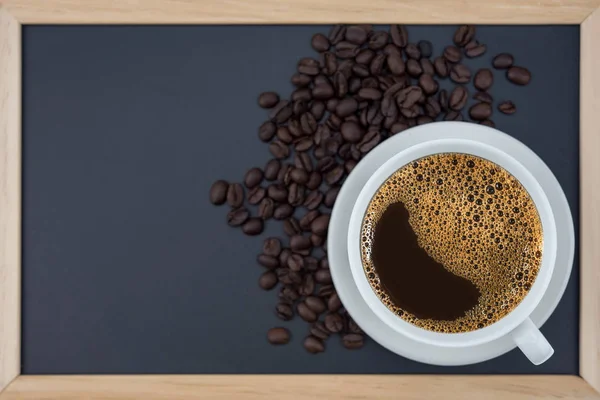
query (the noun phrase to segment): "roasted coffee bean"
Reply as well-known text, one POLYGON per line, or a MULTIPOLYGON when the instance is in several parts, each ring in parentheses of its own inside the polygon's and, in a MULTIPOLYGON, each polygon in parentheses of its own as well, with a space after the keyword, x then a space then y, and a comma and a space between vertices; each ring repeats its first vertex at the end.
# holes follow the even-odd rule
POLYGON ((346 27, 342 25, 334 25, 331 29, 329 33, 328 38, 331 44, 335 45, 344 39, 345 35, 346 27))
POLYGON ((334 204, 340 189, 340 187, 332 187, 326 192, 324 202, 325 206, 329 207, 329 208, 333 207, 334 204))
POLYGON ((473 99, 480 101, 480 102, 493 103, 493 98, 489 93, 485 92, 477 92, 473 95, 473 99))
POLYGON ((273 137, 275 134, 277 129, 275 124, 274 123, 270 121, 266 121, 260 126, 258 131, 259 139, 264 142, 270 141, 273 137))
POLYGON ((328 311, 333 313, 338 311, 342 306, 342 304, 337 293, 334 292, 328 299, 327 304, 328 311))
POLYGON ((264 220, 266 220, 272 217, 274 212, 275 204, 273 200, 269 198, 264 198, 260 203, 258 209, 258 216, 264 220))
POLYGON ((481 44, 477 41, 476 40, 469 42, 465 47, 465 55, 470 58, 473 58, 478 57, 482 55, 486 52, 487 48, 487 46, 483 44, 481 44))
POLYGON ((306 256, 304 260, 305 270, 309 272, 314 272, 318 269, 319 265, 318 261, 315 257, 311 256, 306 256))
POLYGON ((353 333, 362 334, 363 332, 362 330, 350 316, 346 314, 347 322, 347 328, 348 332, 353 333))
POLYGON ((531 74, 528 69, 521 67, 515 66, 511 66, 508 70, 506 75, 508 80, 518 85, 526 85, 530 82, 531 78, 531 74))
POLYGON ((343 178, 344 174, 344 167, 341 165, 336 165, 336 166, 324 174, 324 178, 327 184, 329 185, 333 185, 337 183, 343 178))
POLYGON ((429 117, 429 116, 422 115, 417 117, 417 125, 423 125, 429 123, 434 122, 433 118, 429 117))
POLYGON ((509 68, 513 65, 514 61, 514 57, 510 54, 506 53, 502 53, 497 55, 493 58, 492 64, 494 68, 499 69, 505 69, 509 68))
POLYGON ((244 198, 244 190, 241 184, 237 183, 229 184, 227 191, 227 202, 230 207, 234 208, 238 208, 243 204, 244 198))
POLYGON ((443 89, 439 92, 438 96, 438 100, 440 104, 441 109, 445 111, 447 111, 449 107, 448 100, 449 102, 449 97, 448 92, 444 89, 443 89))
POLYGON ((335 292, 335 290, 332 284, 323 284, 325 285, 321 285, 318 290, 318 295, 321 297, 327 297, 331 295, 335 292))
POLYGON ((475 27, 472 25, 461 25, 456 31, 454 35, 454 43, 461 47, 466 46, 474 38, 475 34, 475 27))
POLYGON ((304 206, 309 210, 313 210, 317 209, 320 205, 324 197, 322 193, 318 191, 311 191, 306 197, 304 202, 304 206))
POLYGON ((310 174, 308 182, 306 183, 306 187, 311 190, 315 190, 316 189, 320 186, 322 181, 322 177, 318 172, 314 171, 310 174))
POLYGON ((433 64, 429 58, 423 58, 419 61, 422 72, 422 73, 427 74, 433 76, 435 73, 435 68, 433 64))
POLYGON ((336 164, 336 163, 333 157, 328 156, 323 158, 318 161, 316 166, 316 170, 320 172, 326 172, 331 170, 336 164))
POLYGON ((459 85, 454 88, 449 97, 448 102, 448 107, 453 110, 458 111, 462 110, 466 104, 468 99, 468 93, 467 89, 463 86, 459 85))
POLYGON ((298 221, 294 218, 289 218, 284 221, 283 226, 284 232, 290 237, 294 235, 300 234, 302 233, 302 229, 300 226, 298 221))
POLYGON ((423 90, 418 86, 409 86, 399 91, 396 97, 397 104, 401 109, 405 109, 413 107, 419 100, 423 94, 423 90))
POLYGON ((294 286, 289 285, 285 285, 283 286, 282 286, 278 295, 282 302, 286 302, 286 303, 290 304, 297 300, 300 296, 299 292, 298 292, 294 286))
POLYGON ((464 119, 461 113, 458 111, 451 110, 444 116, 444 120, 447 121, 463 121, 464 119))
POLYGON ((357 165, 357 161, 353 160, 347 160, 344 164, 344 168, 346 172, 347 173, 349 174, 356 166, 357 165))
POLYGON ((276 306, 276 316, 282 320, 287 321, 292 319, 294 315, 292 307, 289 304, 281 302, 276 306))
POLYGON ((404 117, 409 118, 416 118, 420 113, 421 112, 420 107, 416 104, 415 104, 409 108, 402 108, 401 107, 400 112, 404 117))
POLYGON ((248 203, 252 205, 257 205, 264 199, 266 195, 266 191, 264 188, 260 187, 255 187, 251 189, 250 189, 247 196, 248 203))
POLYGON ((318 33, 312 36, 311 44, 314 50, 318 52, 324 52, 328 50, 330 46, 330 42, 329 41, 325 35, 318 33))
POLYGON ((229 185, 226 181, 222 180, 218 180, 212 184, 210 189, 209 198, 211 203, 216 205, 220 205, 224 204, 227 199, 228 189, 229 189, 229 185))
POLYGON ((313 140, 312 138, 308 136, 304 136, 294 141, 294 148, 297 152, 301 152, 309 150, 313 145, 313 140))
POLYGON ((276 179, 279 171, 281 167, 281 163, 279 160, 275 159, 270 159, 272 160, 268 161, 264 169, 264 178, 267 180, 272 181, 276 179))
POLYGON ((278 238, 271 237, 266 239, 265 239, 263 243, 263 253, 269 256, 271 256, 278 257, 281 252, 282 249, 281 242, 278 238))
POLYGON ((268 187, 267 191, 267 195, 272 199, 277 202, 282 202, 286 201, 288 196, 288 192, 286 188, 282 185, 278 184, 273 184, 268 187))
POLYGON ((369 42, 368 47, 373 50, 379 50, 383 48, 387 44, 389 36, 387 32, 383 31, 378 31, 373 34, 369 40, 369 42))
POLYGON ((347 334, 342 337, 342 343, 345 348, 348 349, 352 350, 362 348, 364 345, 364 339, 363 335, 357 334, 347 334))
POLYGON ((296 310, 298 314, 304 321, 309 322, 313 322, 317 320, 318 316, 313 310, 311 310, 305 302, 300 302, 297 306, 296 310))
POLYGON ((493 82, 493 72, 489 69, 485 68, 481 69, 475 74, 473 83, 476 88, 481 91, 486 91, 492 86, 493 82))
POLYGON ((312 295, 315 289, 315 284, 313 276, 310 274, 308 274, 304 276, 302 284, 299 286, 298 293, 303 296, 307 296, 312 295))
MULTIPOLYGON (((286 266, 289 258, 292 255, 291 250, 287 249, 283 249, 280 254, 279 256, 279 260, 280 266, 286 266)), ((285 223, 284 225, 284 230, 285 228, 285 223)))
POLYGON ((390 128, 390 135, 393 135, 401 132, 409 128, 408 124, 407 124, 403 122, 396 122, 398 123, 394 123, 390 128))
POLYGON ((461 51, 458 47, 454 46, 447 46, 444 50, 443 55, 445 59, 452 63, 458 63, 462 58, 462 53, 461 51))
POLYGON ((311 77, 307 75, 298 73, 297 73, 292 76, 291 81, 292 84, 297 87, 305 87, 309 85, 312 81, 311 77))
POLYGON ((249 218, 242 226, 242 230, 246 235, 253 236, 260 234, 263 231, 264 227, 263 221, 262 219, 253 217, 254 218, 249 218))
POLYGON ((408 43, 408 33, 406 29, 403 25, 391 25, 390 29, 390 33, 392 41, 395 45, 401 48, 405 47, 408 43))
POLYGON ((351 77, 348 83, 348 89, 350 93, 354 94, 356 93, 362 88, 361 79, 357 77, 351 77))
POLYGON ((361 45, 366 42, 367 38, 367 32, 360 26, 354 25, 346 28, 345 37, 346 40, 357 45, 361 45))
POLYGON ((280 265, 278 257, 276 256, 264 254, 261 254, 257 256, 257 262, 261 265, 271 270, 279 267, 280 265))
POLYGON ((325 316, 324 324, 327 330, 332 333, 337 333, 342 331, 344 327, 344 320, 342 316, 336 313, 330 313, 325 316))
POLYGON ((304 301, 308 308, 312 310, 316 315, 323 313, 327 308, 323 300, 318 297, 314 296, 308 296, 304 301))
POLYGON ((284 220, 288 218, 292 215, 294 211, 294 207, 288 204, 281 204, 277 206, 276 207, 273 215, 276 220, 284 220))
POLYGON ((437 75, 443 78, 448 77, 450 72, 450 68, 447 61, 444 57, 437 57, 434 61, 434 65, 435 71, 437 75))
POLYGON ((356 44, 346 41, 342 41, 336 45, 335 54, 338 58, 343 59, 350 59, 355 57, 359 50, 359 48, 356 44))
POLYGON ((331 274, 329 270, 327 269, 319 269, 315 274, 315 281, 319 283, 332 283, 331 274))
POLYGON ((307 231, 311 231, 311 225, 314 220, 319 217, 320 213, 318 210, 312 210, 307 213, 301 218, 299 222, 299 225, 303 230, 307 231))
POLYGON ((358 91, 358 96, 363 99, 372 101, 374 100, 378 100, 381 98, 382 94, 378 89, 372 88, 363 88, 358 91))
MULTIPOLYGON (((339 71, 335 73, 334 78, 334 86, 338 97, 342 97, 346 95, 347 92, 348 94, 348 84, 347 79, 344 75, 344 74, 339 71)), ((328 106, 328 111, 332 111, 329 106, 329 103, 328 106)))
POLYGON ((325 238, 322 237, 314 234, 311 234, 310 238, 311 242, 314 247, 319 247, 323 246, 325 238))
POLYGON ((434 120, 441 112, 441 107, 438 100, 435 97, 431 96, 433 97, 428 97, 425 106, 425 111, 429 117, 433 118, 434 120))
POLYGON ((405 54, 406 54, 409 59, 419 60, 421 57, 421 53, 417 45, 412 43, 408 43, 404 49, 405 54))
POLYGON ((511 101, 504 101, 498 105, 498 110, 503 113, 508 115, 513 114, 516 112, 516 108, 515 104, 511 101))
POLYGON ((276 328, 271 328, 267 333, 267 339, 270 344, 276 345, 280 345, 287 344, 290 339, 290 332, 286 328, 278 327, 276 328))
POLYGON ((227 222, 229 226, 236 227, 241 225, 249 219, 250 215, 248 210, 242 207, 237 209, 230 211, 227 216, 227 222))
POLYGON ((359 150, 363 153, 367 153, 373 149, 374 147, 378 145, 381 140, 381 136, 379 131, 368 131, 365 135, 361 141, 357 145, 359 150))
POLYGON ((399 76, 404 74, 405 70, 405 63, 401 55, 395 54, 390 54, 387 58, 387 65, 390 71, 393 75, 397 75, 399 76))
MULTIPOLYGON (((292 115, 293 111, 290 103, 286 100, 281 100, 271 111, 269 115, 271 119, 275 122, 280 124, 286 122, 292 115)), ((273 133, 275 131, 273 128, 273 133)))
POLYGON ((436 93, 438 89, 438 85, 437 81, 435 81, 431 75, 424 74, 420 76, 419 81, 419 85, 423 90, 424 94, 429 95, 436 93))
POLYGON ((310 331, 311 335, 315 336, 317 338, 322 340, 326 340, 329 336, 329 332, 326 328, 323 322, 319 321, 317 321, 311 326, 310 331))
POLYGON ((433 47, 431 42, 424 40, 422 40, 418 42, 418 47, 420 51, 421 55, 421 57, 425 58, 429 58, 432 54, 433 50, 433 47))
POLYGON ((413 77, 418 77, 423 73, 423 69, 420 62, 416 60, 412 59, 408 59, 406 63, 406 70, 409 75, 413 77))
POLYGON ((478 103, 474 105, 469 109, 469 114, 472 120, 480 121, 488 119, 492 114, 492 108, 490 104, 486 103, 478 103))
POLYGON ((479 122, 482 126, 483 125, 494 128, 495 127, 495 123, 491 120, 486 120, 479 122))
POLYGON ((389 117, 393 119, 395 121, 398 114, 398 108, 394 97, 390 96, 387 96, 382 100, 381 105, 381 112, 385 117, 389 117))
POLYGON ((277 128, 276 135, 279 140, 280 141, 286 144, 288 144, 292 143, 294 139, 290 132, 288 128, 284 126, 282 126, 277 128))
POLYGON ((302 256, 298 254, 292 254, 288 259, 287 265, 290 270, 295 271, 297 272, 302 270, 304 266, 304 260, 302 256))
POLYGON ((290 151, 287 145, 279 140, 275 140, 269 144, 269 150, 274 157, 278 159, 284 159, 288 157, 290 151))
POLYGON ((311 76, 315 76, 319 74, 320 70, 319 69, 319 63, 317 60, 310 58, 306 57, 301 59, 300 59, 297 65, 297 70, 299 73, 311 76))
POLYGON ((293 251, 298 251, 310 248, 311 247, 311 243, 309 237, 304 236, 300 235, 295 235, 290 238, 290 246, 293 251))
MULTIPOLYGON (((290 177, 292 181, 298 184, 303 185, 307 183, 309 178, 309 175, 307 171, 303 169, 299 168, 293 168, 290 173, 290 177)), ((304 153, 298 153, 301 154, 306 154, 304 153)))
POLYGON ((312 94, 315 99, 322 100, 326 100, 334 96, 334 89, 332 85, 328 83, 324 83, 322 84, 316 85, 312 90, 312 94))
POLYGON ((292 107, 294 115, 298 115, 305 111, 307 107, 306 102, 311 100, 312 96, 310 88, 300 88, 292 92, 291 99, 293 103, 292 107))
POLYGON ((259 286, 264 290, 270 290, 274 288, 277 284, 278 283, 278 279, 276 273, 272 271, 266 271, 260 276, 259 281, 259 286))
POLYGON ((307 153, 296 153, 294 159, 295 170, 293 171, 292 179, 298 183, 305 184, 308 180, 308 173, 312 172, 313 168, 312 161, 310 157, 307 153), (300 176, 294 176, 297 175, 302 175, 303 173, 306 174, 306 181, 301 182, 296 179, 304 179, 300 176), (303 172, 293 172, 300 169, 303 172))
POLYGON ((355 59, 355 60, 358 64, 369 65, 372 60, 375 56, 375 52, 374 52, 370 49, 363 49, 358 52, 358 53, 355 59))
POLYGON ((261 108, 269 109, 270 108, 274 107, 279 101, 279 96, 277 93, 273 92, 264 92, 259 95, 258 99, 258 103, 261 108))
POLYGON ((293 168, 291 165, 286 163, 287 164, 283 164, 279 171, 277 178, 277 182, 278 181, 286 185, 288 185, 291 181, 290 173, 292 168, 293 168))
POLYGON ((450 72, 450 76, 451 80, 457 83, 466 83, 470 81, 471 77, 471 73, 470 69, 466 66, 462 64, 455 64, 452 68, 450 72))
POLYGON ((351 143, 359 142, 364 134, 364 129, 360 125, 355 122, 349 121, 345 121, 341 126, 341 132, 343 139, 351 143))
POLYGON ((303 345, 306 350, 310 353, 313 354, 317 354, 323 352, 325 349, 323 342, 314 336, 313 337, 312 335, 307 337, 304 341, 303 345))
POLYGON ((302 277, 299 272, 284 268, 280 268, 276 270, 279 280, 282 284, 287 285, 299 285, 302 281, 302 277))

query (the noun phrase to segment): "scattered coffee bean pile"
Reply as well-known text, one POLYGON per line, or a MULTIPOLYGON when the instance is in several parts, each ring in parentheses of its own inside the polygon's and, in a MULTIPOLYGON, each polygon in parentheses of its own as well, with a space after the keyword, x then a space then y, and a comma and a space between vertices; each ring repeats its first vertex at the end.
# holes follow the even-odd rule
MULTIPOLYGON (((291 81, 296 88, 288 101, 273 92, 263 92, 258 99, 259 106, 270 110, 268 120, 258 128, 259 139, 267 143, 273 158, 262 168, 252 168, 247 171, 242 184, 217 181, 210 188, 210 200, 214 205, 228 204, 231 208, 226 220, 231 227, 240 227, 246 235, 261 235, 267 220, 281 221, 287 238, 267 238, 256 261, 265 269, 259 279, 260 287, 268 291, 280 286, 275 315, 285 322, 297 315, 311 325, 303 346, 311 353, 324 352, 326 340, 333 334, 341 335, 342 345, 351 350, 364 345, 364 334, 345 310, 333 286, 327 258, 326 237, 331 211, 343 180, 363 156, 385 139, 410 127, 440 120, 464 120, 463 112, 470 94, 465 84, 472 82, 477 91, 471 96, 478 102, 467 111, 470 120, 492 127, 493 99, 489 92, 494 80, 493 72, 485 67, 474 74, 461 60, 485 55, 487 48, 475 39, 475 27, 469 25, 459 26, 453 37, 454 45, 447 46, 441 55, 432 59, 433 47, 427 40, 411 44, 405 26, 394 25, 387 31, 374 31, 371 25, 336 26, 327 35, 314 34, 311 45, 321 56, 301 58, 291 81), (448 78, 457 85, 450 91, 439 90, 439 80, 448 78), (252 213, 246 205, 256 206, 252 213)), ((502 53, 493 58, 492 67, 506 71, 506 79, 518 85, 528 84, 532 76, 526 68, 515 66, 513 55, 502 53)), ((287 344, 291 332, 278 326, 268 331, 267 338, 271 344, 287 344)), ((513 114, 517 108, 512 101, 503 101, 497 107, 502 113, 513 114)))

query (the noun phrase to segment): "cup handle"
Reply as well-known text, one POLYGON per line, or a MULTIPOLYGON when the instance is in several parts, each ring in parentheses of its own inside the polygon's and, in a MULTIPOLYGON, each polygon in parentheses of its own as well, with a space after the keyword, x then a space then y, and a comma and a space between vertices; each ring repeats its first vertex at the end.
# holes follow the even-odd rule
POLYGON ((554 350, 550 344, 529 317, 527 319, 514 329, 511 333, 513 340, 528 359, 535 365, 540 365, 549 359, 553 355, 554 350))

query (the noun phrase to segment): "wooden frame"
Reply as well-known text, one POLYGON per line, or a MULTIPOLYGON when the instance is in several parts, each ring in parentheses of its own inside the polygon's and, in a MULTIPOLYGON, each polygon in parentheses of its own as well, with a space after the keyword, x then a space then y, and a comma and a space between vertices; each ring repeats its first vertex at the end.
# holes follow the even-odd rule
POLYGON ((323 396, 330 398, 377 398, 454 399, 555 397, 560 398, 600 398, 600 187, 600 5, 600 0, 370 0, 366 8, 363 0, 80 0, 0 0, 0 400, 25 399, 142 399, 146 400, 204 398, 240 399, 274 397, 281 399, 323 396), (336 23, 376 23, 581 24, 580 150, 581 208, 580 251, 581 255, 580 376, 488 376, 388 375, 282 376, 276 379, 266 375, 119 376, 20 376, 21 330, 20 314, 21 196, 21 24, 154 24, 283 23, 336 23))

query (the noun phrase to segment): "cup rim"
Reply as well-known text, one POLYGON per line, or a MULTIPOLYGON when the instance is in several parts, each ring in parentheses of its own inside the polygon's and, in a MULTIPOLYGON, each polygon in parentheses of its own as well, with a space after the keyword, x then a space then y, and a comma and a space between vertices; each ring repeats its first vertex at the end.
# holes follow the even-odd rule
MULTIPOLYGON (((485 343, 507 334, 526 319, 539 303, 550 281, 556 257, 556 228, 553 214, 547 196, 535 176, 506 150, 518 146, 524 148, 532 156, 538 158, 536 154, 520 142, 505 134, 494 129, 473 124, 454 122, 438 122, 410 129, 401 135, 413 134, 417 140, 413 144, 386 160, 372 175, 362 189, 352 209, 348 234, 348 255, 353 278, 363 298, 376 315, 395 330, 421 342, 443 346, 460 347, 485 343), (487 159, 499 165, 518 179, 532 197, 541 219, 544 237, 542 263, 537 277, 529 292, 514 310, 498 321, 481 329, 473 331, 457 333, 444 333, 429 331, 406 322, 387 308, 375 294, 367 279, 363 268, 360 251, 360 234, 364 214, 374 194, 385 180, 401 167, 419 158, 438 153, 465 153, 487 159), (504 151, 497 147, 501 141, 504 145, 504 151), (447 131, 440 139, 440 131, 447 131)), ((367 157, 361 162, 369 162, 367 157)))

